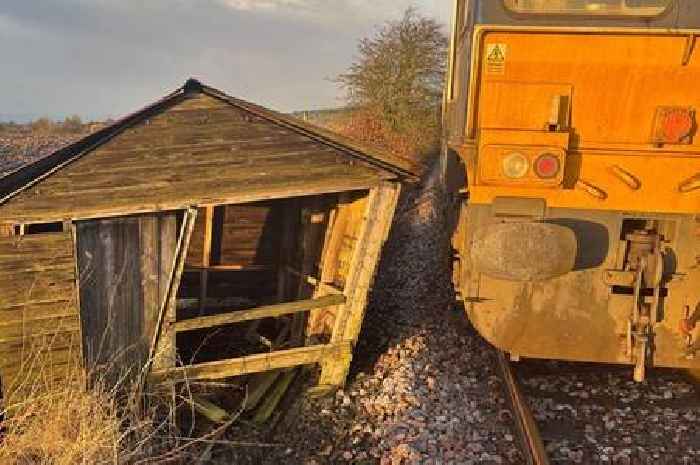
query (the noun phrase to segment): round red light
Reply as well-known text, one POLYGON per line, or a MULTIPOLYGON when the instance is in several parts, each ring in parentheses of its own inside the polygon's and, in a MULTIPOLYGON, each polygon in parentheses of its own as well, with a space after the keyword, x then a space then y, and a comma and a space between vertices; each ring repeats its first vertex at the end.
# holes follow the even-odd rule
POLYGON ((538 177, 546 179, 552 178, 556 177, 559 173, 560 169, 560 162, 558 158, 554 155, 547 153, 541 155, 535 160, 534 165, 534 170, 538 177))

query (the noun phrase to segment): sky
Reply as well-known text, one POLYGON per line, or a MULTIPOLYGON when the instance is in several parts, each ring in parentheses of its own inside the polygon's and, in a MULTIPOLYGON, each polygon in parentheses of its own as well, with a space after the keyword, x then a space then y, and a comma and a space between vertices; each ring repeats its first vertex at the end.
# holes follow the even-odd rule
POLYGON ((75 113, 86 119, 117 117, 137 109, 181 86, 189 76, 233 95, 282 111, 335 107, 342 105, 342 94, 331 80, 346 69, 356 55, 357 40, 370 34, 385 21, 399 18, 405 8, 413 4, 423 15, 435 17, 447 27, 453 0, 0 0, 0 120, 19 120, 47 116, 58 119, 75 113))

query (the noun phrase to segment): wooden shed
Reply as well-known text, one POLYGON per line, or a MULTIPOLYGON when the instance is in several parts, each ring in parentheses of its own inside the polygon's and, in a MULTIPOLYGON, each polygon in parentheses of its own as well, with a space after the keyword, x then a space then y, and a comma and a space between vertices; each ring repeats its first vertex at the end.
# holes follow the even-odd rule
POLYGON ((42 375, 60 379, 66 367, 77 361, 88 371, 135 376, 145 367, 151 381, 210 380, 307 364, 320 364, 322 386, 344 383, 382 246, 391 225, 401 182, 413 178, 414 168, 405 161, 366 148, 295 119, 227 95, 191 79, 183 87, 152 104, 47 157, 19 169, 0 180, 0 379, 6 397, 41 366, 42 375))

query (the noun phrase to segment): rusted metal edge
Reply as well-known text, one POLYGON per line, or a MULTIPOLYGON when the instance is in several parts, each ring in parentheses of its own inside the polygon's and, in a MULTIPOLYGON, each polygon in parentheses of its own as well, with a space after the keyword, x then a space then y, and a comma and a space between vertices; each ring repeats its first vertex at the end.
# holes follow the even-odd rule
POLYGON ((550 463, 537 425, 525 398, 521 391, 515 375, 506 354, 502 351, 498 351, 498 363, 506 388, 514 417, 514 421, 522 446, 523 453, 526 461, 529 465, 549 465, 550 463))

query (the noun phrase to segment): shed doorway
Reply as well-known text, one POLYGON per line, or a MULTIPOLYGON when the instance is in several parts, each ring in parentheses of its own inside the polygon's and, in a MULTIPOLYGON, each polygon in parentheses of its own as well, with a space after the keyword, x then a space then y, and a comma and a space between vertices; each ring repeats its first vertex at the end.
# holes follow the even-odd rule
MULTIPOLYGON (((340 197, 345 201, 351 197, 346 194, 330 194, 243 204, 223 205, 199 208, 177 300, 176 320, 180 322, 219 315, 234 315, 247 310, 313 298, 320 281, 322 252, 327 239, 332 213, 338 206, 340 197)), ((309 314, 301 313, 178 332, 176 342, 179 363, 185 365, 235 358, 277 350, 297 348, 305 345, 310 335, 307 330, 309 314)))
POLYGON ((85 365, 91 375, 111 384, 124 383, 137 380, 147 358, 158 312, 166 292, 176 247, 178 214, 174 212, 163 213, 76 222, 80 309, 85 365))

